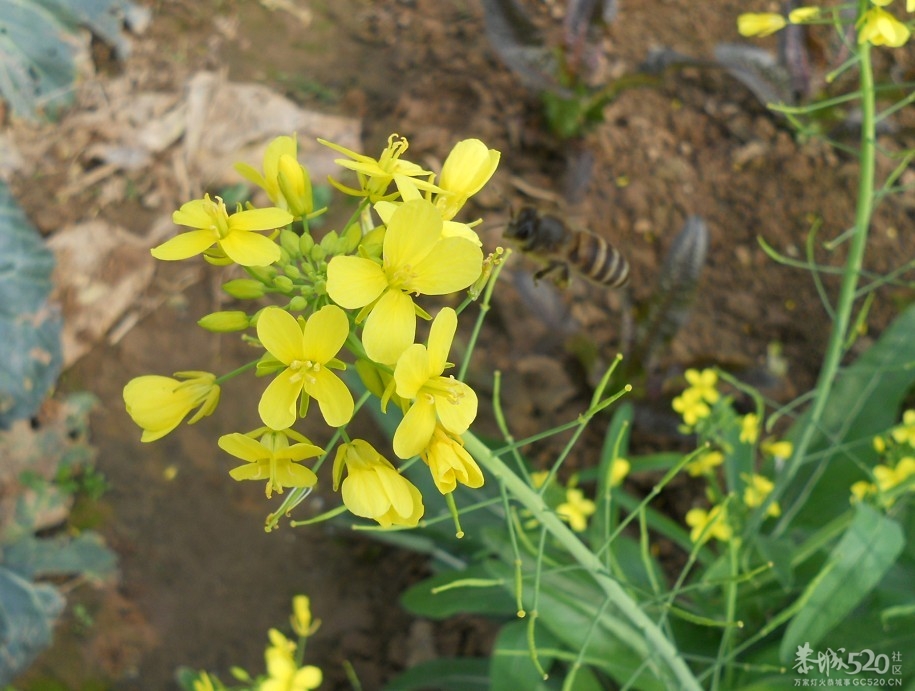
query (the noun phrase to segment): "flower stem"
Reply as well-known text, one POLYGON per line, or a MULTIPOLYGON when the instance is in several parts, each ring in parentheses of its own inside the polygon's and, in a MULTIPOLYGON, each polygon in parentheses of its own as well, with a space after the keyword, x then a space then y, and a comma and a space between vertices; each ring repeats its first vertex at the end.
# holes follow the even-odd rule
MULTIPOLYGON (((860 89, 862 114, 859 162, 858 191, 854 232, 851 237, 832 328, 815 390, 816 394, 807 420, 790 460, 769 500, 773 500, 789 486, 796 475, 818 430, 843 356, 863 262, 873 208, 874 192, 876 141, 875 93, 870 55, 870 45, 865 42, 859 46, 860 89)), ((798 502, 785 513, 774 531, 775 535, 781 534, 790 524, 792 518, 802 506, 802 502, 798 502)), ((761 517, 768 506, 761 506, 758 513, 761 517)))
POLYGON ((534 517, 593 578, 612 603, 622 614, 643 636, 645 650, 654 654, 654 659, 648 661, 648 665, 667 687, 688 691, 699 691, 701 687, 675 646, 652 620, 641 610, 639 606, 609 574, 601 561, 545 503, 541 495, 527 484, 484 444, 470 432, 463 437, 467 451, 499 482, 503 484, 511 496, 532 513, 534 517), (664 665, 657 665, 657 657, 664 661, 664 665))

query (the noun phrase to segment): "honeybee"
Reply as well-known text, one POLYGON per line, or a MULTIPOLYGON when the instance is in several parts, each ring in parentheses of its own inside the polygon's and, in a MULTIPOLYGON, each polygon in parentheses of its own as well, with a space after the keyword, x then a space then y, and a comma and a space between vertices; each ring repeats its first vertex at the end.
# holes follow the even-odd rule
POLYGON ((569 284, 570 268, 590 281, 606 287, 617 288, 626 284, 629 277, 629 264, 619 251, 604 239, 586 230, 569 228, 560 218, 550 215, 542 215, 533 207, 524 207, 514 216, 503 234, 507 239, 517 241, 522 251, 546 263, 545 267, 535 273, 535 280, 557 271, 559 285, 569 284))

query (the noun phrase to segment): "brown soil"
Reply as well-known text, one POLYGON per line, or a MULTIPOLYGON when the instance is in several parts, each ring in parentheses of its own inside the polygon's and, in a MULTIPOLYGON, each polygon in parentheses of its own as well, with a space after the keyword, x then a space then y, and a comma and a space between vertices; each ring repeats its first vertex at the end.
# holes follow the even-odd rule
MULTIPOLYGON (((260 671, 267 628, 284 625, 292 595, 307 592, 323 625, 311 642, 309 658, 325 670, 325 688, 349 688, 341 663, 351 662, 365 689, 376 689, 411 662, 431 654, 487 654, 488 632, 476 622, 462 621, 431 629, 394 606, 399 593, 425 573, 424 560, 326 526, 263 533, 263 518, 270 509, 259 485, 233 483, 226 474, 231 462, 214 445, 218 434, 256 427, 256 403, 241 384, 227 387, 218 415, 145 446, 123 410, 120 389, 134 375, 195 369, 228 372, 251 356, 235 337, 212 338, 195 326, 197 317, 225 306, 216 270, 161 266, 144 299, 158 306, 115 345, 100 344, 64 376, 64 388, 92 390, 101 400, 92 424, 99 465, 113 487, 103 500, 104 533, 121 558, 121 583, 107 593, 75 593, 97 622, 87 631, 79 628, 71 606, 55 647, 41 658, 30 678, 58 678, 75 690, 92 681, 120 691, 170 688, 178 664, 227 674, 230 664, 260 671)), ((856 162, 817 142, 800 142, 726 73, 692 68, 669 75, 656 87, 627 91, 606 108, 605 119, 582 143, 596 158, 581 203, 563 212, 613 242, 631 261, 633 299, 644 302, 653 292, 663 254, 689 214, 700 214, 708 223, 712 245, 689 321, 657 363, 659 389, 671 388, 684 367, 712 362, 748 376, 766 369, 770 345, 781 344, 788 376, 767 381, 771 396, 783 402, 813 384, 830 323, 808 272, 777 265, 760 250, 759 237, 784 254, 801 258, 812 220, 822 219, 821 239, 838 237, 854 218, 856 162)), ((456 0, 349 0, 308 3, 308 26, 286 12, 239 0, 147 2, 155 17, 127 64, 107 67, 136 76, 136 90, 179 91, 192 70, 224 69, 231 80, 267 83, 312 109, 362 119, 364 151, 377 155, 391 131, 410 138, 410 158, 436 167, 457 139, 477 136, 504 153, 500 170, 471 213, 483 214, 482 234, 489 250, 495 247, 512 207, 559 196, 568 147, 546 133, 538 99, 501 64, 483 34, 481 3, 456 0)), ((576 281, 564 292, 542 281, 536 290, 520 287, 533 266, 523 259, 510 264, 473 364, 473 384, 489 392, 492 369, 505 372, 504 401, 517 438, 574 417, 587 404, 597 366, 610 361, 620 345, 621 294, 576 281)), ((600 68, 608 79, 632 72, 652 47, 665 46, 694 56, 709 56, 716 42, 737 41, 735 19, 746 3, 731 1, 650 0, 624 3, 602 42, 600 68)), ((68 223, 99 216, 143 235, 154 217, 181 202, 144 183, 151 172, 124 174, 129 193, 99 199, 100 188, 88 187, 55 204, 55 191, 94 164, 83 152, 60 145, 36 163, 36 175, 15 180, 15 192, 36 224, 48 235, 68 223)), ((910 233, 913 202, 894 196, 879 207, 866 268, 884 274, 915 253, 910 233)), ((909 293, 892 287, 879 294, 867 321, 871 334, 880 332, 909 293)), ((571 461, 585 468, 595 459, 602 430, 594 429, 571 461)), ((560 3, 547 1, 533 7, 544 27, 556 31, 560 3)), ((638 431, 642 444, 658 446, 667 419, 638 431)), ((316 513, 337 501, 328 489, 306 509, 316 513)), ((692 499, 687 489, 668 503, 681 516, 692 499)), ((904 131, 879 143, 891 151, 902 147, 904 131)), ((548 460, 556 445, 544 444, 534 454, 548 460)), ((839 262, 824 252, 818 238, 817 260, 839 262)), ((494 429, 487 411, 482 413, 481 430, 494 429)))

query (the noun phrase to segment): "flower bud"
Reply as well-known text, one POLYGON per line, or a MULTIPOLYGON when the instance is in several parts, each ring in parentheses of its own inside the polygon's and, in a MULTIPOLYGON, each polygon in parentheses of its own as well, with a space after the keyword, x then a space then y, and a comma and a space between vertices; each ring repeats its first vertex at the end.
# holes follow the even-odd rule
POLYGON ((294 285, 291 279, 284 275, 280 276, 276 276, 273 280, 274 285, 279 291, 287 294, 293 290, 294 285))
POLYGON ((303 275, 297 266, 293 264, 289 264, 283 267, 283 273, 288 277, 294 280, 302 279, 303 275))
POLYGON ((295 258, 301 256, 299 237, 295 232, 285 228, 280 231, 279 240, 281 248, 287 252, 289 256, 295 258))
POLYGON ((235 279, 225 283, 222 287, 225 292, 231 296, 238 299, 256 299, 262 297, 266 291, 264 284, 259 281, 251 279, 235 279))
POLYGON ((248 316, 245 312, 238 310, 233 311, 219 311, 204 316, 196 323, 206 330, 215 333, 226 333, 240 331, 247 329, 250 325, 248 316))
POLYGON ((291 298, 288 306, 288 310, 292 312, 304 312, 308 306, 308 302, 306 298, 300 295, 291 298))
POLYGON ((310 178, 306 169, 292 156, 288 154, 282 154, 279 159, 277 181, 281 192, 286 201, 290 212, 297 218, 306 216, 313 211, 313 199, 310 178))
POLYGON ((311 235, 306 233, 299 238, 299 242, 300 254, 303 256, 309 256, 312 249, 316 243, 311 235))

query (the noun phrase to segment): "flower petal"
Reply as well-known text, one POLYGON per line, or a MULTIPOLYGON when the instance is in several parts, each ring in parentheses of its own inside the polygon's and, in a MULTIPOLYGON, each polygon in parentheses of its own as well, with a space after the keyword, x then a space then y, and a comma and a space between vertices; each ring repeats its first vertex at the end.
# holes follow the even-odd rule
POLYGON ((440 295, 458 291, 468 287, 481 275, 483 256, 482 249, 466 239, 458 237, 449 237, 441 239, 427 256, 414 266, 415 278, 405 288, 425 295, 440 295))
POLYGON ((303 330, 303 340, 304 344, 303 359, 315 361, 323 364, 335 357, 342 347, 349 333, 350 325, 345 312, 335 305, 326 305, 308 318, 303 330))
POLYGON ((389 499, 393 510, 399 517, 406 518, 412 515, 414 511, 414 494, 410 492, 411 483, 394 469, 386 467, 378 467, 376 471, 379 482, 389 499))
POLYGON ((455 397, 458 402, 452 402, 448 396, 435 396, 435 409, 442 426, 451 433, 459 435, 465 433, 476 416, 478 407, 478 400, 474 391, 463 382, 453 381, 451 385, 459 393, 455 397))
POLYGON ((240 230, 255 231, 281 228, 289 224, 294 220, 292 214, 285 210, 275 207, 256 209, 249 209, 231 214, 228 219, 228 224, 230 231, 240 230))
POLYGON ((380 296, 388 285, 387 279, 382 268, 375 262, 366 258, 349 256, 336 256, 328 263, 326 287, 328 294, 335 303, 347 309, 356 309, 369 304, 380 296))
POLYGON ((261 480, 269 478, 269 463, 265 461, 248 463, 244 465, 235 467, 229 471, 229 475, 235 480, 239 481, 248 480, 261 480))
POLYGON ((267 266, 279 260, 281 255, 279 246, 275 242, 264 236, 245 230, 234 230, 220 240, 219 244, 225 253, 232 261, 241 266, 267 266))
POLYGON ((293 379, 293 373, 290 369, 286 369, 277 376, 268 386, 262 395, 258 407, 258 412, 264 424, 274 430, 281 430, 286 429, 293 425, 296 419, 296 402, 302 390, 302 378, 293 379))
POLYGON ((375 472, 362 470, 364 471, 351 472, 343 481, 341 488, 341 497, 348 510, 355 515, 367 518, 375 519, 390 510, 390 499, 380 491, 375 472))
POLYGON ((282 487, 309 487, 317 484, 317 476, 311 469, 288 460, 289 459, 277 459, 275 479, 282 487))
POLYGON ((172 219, 175 224, 193 228, 210 230, 215 229, 215 220, 212 214, 214 208, 214 203, 207 197, 203 199, 196 199, 185 203, 176 211, 172 214, 172 219))
POLYGON ((150 250, 153 257, 162 260, 179 260, 186 259, 201 253, 213 245, 216 241, 216 235, 214 231, 208 230, 194 230, 179 234, 162 244, 150 250))
POLYGON ((369 358, 379 363, 393 365, 404 351, 413 343, 415 337, 416 319, 413 300, 400 290, 393 289, 385 292, 366 320, 362 337, 363 345, 369 358))
POLYGON ((230 434, 221 436, 217 442, 219 447, 228 453, 233 456, 252 463, 261 460, 270 458, 270 451, 256 440, 246 435, 239 433, 232 433, 230 434))
POLYGON ((304 360, 309 359, 305 356, 303 331, 296 319, 282 308, 270 306, 264 309, 257 318, 257 332, 258 338, 270 354, 283 363, 288 365, 295 360, 304 360))
POLYGON ((455 310, 449 307, 444 307, 436 316, 431 327, 428 344, 429 370, 429 375, 441 375, 444 370, 457 326, 457 316, 455 310))
POLYGON ((407 459, 422 453, 429 444, 435 429, 436 417, 435 408, 424 395, 417 399, 404 416, 397 428, 393 440, 393 448, 397 456, 403 459, 407 459))
POLYGON ((432 249, 441 236, 443 222, 440 214, 431 202, 424 199, 416 199, 401 204, 390 217, 385 238, 383 253, 385 267, 416 266, 432 249))
POLYGON ((304 386, 306 393, 318 401, 320 410, 327 424, 332 427, 340 427, 351 420, 354 410, 354 401, 349 390, 339 377, 326 367, 322 367, 320 370, 311 373, 315 381, 311 382, 309 377, 305 377, 304 386))
POLYGON ((421 387, 426 384, 430 377, 439 373, 431 371, 429 355, 425 346, 418 344, 413 344, 406 349, 398 359, 394 372, 394 377, 397 395, 407 399, 415 398, 421 387))

